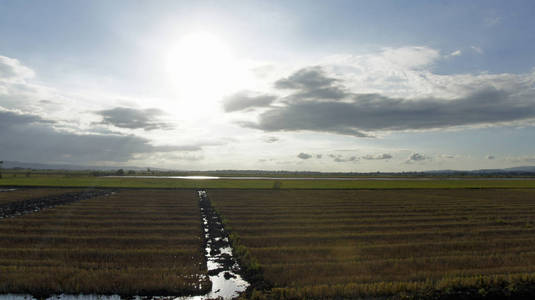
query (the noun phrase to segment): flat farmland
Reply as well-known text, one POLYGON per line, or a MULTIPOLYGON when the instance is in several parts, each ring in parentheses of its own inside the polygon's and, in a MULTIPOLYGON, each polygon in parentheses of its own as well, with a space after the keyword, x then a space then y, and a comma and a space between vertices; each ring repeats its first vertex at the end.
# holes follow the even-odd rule
POLYGON ((144 178, 139 178, 126 176, 110 177, 78 176, 62 176, 42 175, 28 178, 24 177, 5 177, 0 180, 0 186, 13 187, 25 187, 29 186, 47 188, 63 187, 80 188, 132 188, 155 189, 162 188, 195 189, 201 188, 210 189, 272 189, 276 187, 283 189, 432 189, 488 188, 492 189, 501 188, 535 188, 535 179, 531 178, 520 179, 494 178, 464 178, 460 179, 434 178, 422 179, 417 178, 377 179, 369 180, 365 178, 354 180, 335 180, 313 179, 303 180, 287 179, 227 179, 195 180, 160 177, 156 176, 144 178))
POLYGON ((0 220, 0 293, 29 293, 35 295, 42 295, 63 293, 72 294, 171 295, 204 294, 210 287, 206 274, 206 267, 201 237, 200 214, 194 191, 137 190, 133 191, 121 191, 110 196, 97 197, 19 217, 0 220))
POLYGON ((259 298, 292 299, 377 297, 458 297, 464 295, 475 297, 498 295, 522 295, 533 292, 535 273, 535 189, 507 189, 419 189, 415 190, 291 190, 254 191, 210 190, 209 195, 213 204, 223 217, 227 231, 231 232, 234 246, 241 262, 248 270, 263 278, 264 286, 272 286, 272 290, 252 295, 259 298))
POLYGON ((6 191, 0 192, 0 205, 8 203, 13 202, 31 199, 43 197, 54 196, 73 192, 77 192, 84 191, 81 189, 45 189, 41 188, 37 189, 32 188, 28 189, 17 189, 13 191, 6 191))

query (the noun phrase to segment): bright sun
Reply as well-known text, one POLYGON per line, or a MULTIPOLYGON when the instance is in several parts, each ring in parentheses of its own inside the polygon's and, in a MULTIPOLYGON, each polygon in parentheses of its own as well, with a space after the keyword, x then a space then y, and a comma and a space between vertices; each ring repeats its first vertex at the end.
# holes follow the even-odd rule
POLYGON ((172 88, 179 98, 180 103, 183 108, 202 108, 206 108, 206 104, 214 103, 218 101, 236 85, 242 75, 239 65, 233 57, 227 44, 222 40, 216 36, 205 32, 199 32, 186 35, 179 39, 177 43, 170 49, 166 66, 168 73, 170 83, 172 88))

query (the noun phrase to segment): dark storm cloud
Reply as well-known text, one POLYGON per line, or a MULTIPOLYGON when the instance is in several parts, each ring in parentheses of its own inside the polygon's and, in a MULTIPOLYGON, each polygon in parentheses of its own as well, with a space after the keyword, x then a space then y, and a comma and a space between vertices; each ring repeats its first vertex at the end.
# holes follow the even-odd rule
POLYGON ((362 137, 370 136, 365 132, 384 131, 423 130, 469 125, 489 124, 523 120, 535 118, 535 91, 526 86, 523 90, 509 91, 488 88, 477 90, 471 94, 452 100, 431 97, 420 99, 393 98, 378 94, 359 94, 348 92, 334 84, 339 82, 335 79, 328 78, 318 67, 300 70, 288 78, 281 79, 275 83, 275 87, 294 89, 295 93, 283 98, 284 106, 274 106, 259 115, 258 123, 247 122, 241 123, 241 126, 258 129, 269 132, 282 131, 296 131, 303 130, 325 132, 362 137), (328 92, 329 89, 336 92, 328 92))
POLYGON ((301 152, 301 153, 298 154, 297 157, 304 160, 310 159, 312 156, 313 155, 309 154, 301 152))
POLYGON ((137 109, 121 107, 117 107, 112 109, 98 111, 95 113, 103 117, 102 124, 112 125, 119 128, 136 129, 143 129, 147 131, 158 129, 168 129, 172 128, 171 124, 159 121, 160 116, 164 115, 164 111, 155 108, 145 109, 137 109))
POLYGON ((270 95, 254 95, 246 91, 242 91, 230 96, 225 98, 223 103, 223 107, 226 112, 231 112, 244 110, 253 108, 258 107, 266 107, 270 105, 277 97, 270 95))
POLYGON ((132 135, 77 134, 69 132, 59 131, 52 127, 52 122, 35 115, 17 113, 10 111, 0 111, 0 152, 2 159, 35 162, 45 162, 56 161, 83 163, 98 161, 110 161, 123 162, 132 158, 136 154, 160 152, 185 151, 193 151, 200 150, 200 146, 152 146, 149 140, 132 135))

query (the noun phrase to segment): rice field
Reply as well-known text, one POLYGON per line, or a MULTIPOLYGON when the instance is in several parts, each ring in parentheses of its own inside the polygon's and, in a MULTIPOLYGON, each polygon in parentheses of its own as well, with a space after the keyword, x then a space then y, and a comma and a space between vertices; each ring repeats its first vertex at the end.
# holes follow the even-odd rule
POLYGON ((390 179, 384 179, 374 178, 370 180, 363 178, 356 180, 335 180, 313 179, 304 180, 284 179, 225 179, 199 180, 164 178, 156 176, 148 178, 138 178, 126 176, 112 177, 78 176, 70 175, 60 176, 42 175, 38 177, 5 177, 0 180, 0 186, 11 187, 26 187, 31 186, 45 188, 63 187, 80 188, 132 188, 155 189, 163 188, 188 189, 299 189, 429 189, 433 188, 444 189, 478 188, 482 189, 511 188, 535 188, 535 178, 460 178, 456 179, 435 177, 425 179, 413 177, 390 179))
POLYGON ((72 192, 78 192, 83 190, 81 189, 59 189, 61 188, 53 189, 45 189, 41 188, 37 189, 32 188, 28 189, 17 189, 13 191, 8 191, 0 192, 0 205, 12 202, 26 200, 43 197, 54 196, 72 192))
POLYGON ((241 262, 259 290, 252 293, 251 298, 298 299, 315 299, 371 297, 457 298, 463 296, 472 298, 496 296, 519 296, 534 295, 535 279, 535 190, 529 189, 420 189, 416 190, 288 190, 256 191, 210 190, 209 194, 213 204, 223 217, 227 231, 231 232, 234 246, 241 262))
POLYGON ((19 217, 0 220, 0 293, 27 293, 38 296, 63 293, 72 294, 173 295, 203 294, 211 289, 208 281, 201 232, 199 207, 193 191, 176 191, 138 190, 134 191, 122 191, 107 197, 97 197, 19 217))

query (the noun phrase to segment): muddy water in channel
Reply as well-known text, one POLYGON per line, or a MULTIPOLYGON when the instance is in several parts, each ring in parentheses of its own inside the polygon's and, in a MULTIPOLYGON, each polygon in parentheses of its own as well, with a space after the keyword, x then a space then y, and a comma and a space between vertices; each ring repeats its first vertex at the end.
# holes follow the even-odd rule
POLYGON ((206 242, 206 253, 208 274, 212 283, 212 290, 208 295, 200 296, 194 299, 209 299, 221 297, 225 299, 231 299, 238 296, 240 293, 245 291, 249 285, 238 273, 240 271, 240 267, 233 255, 227 232, 225 231, 220 217, 212 207, 207 194, 205 190, 198 191, 205 240, 206 242))
MULTIPOLYGON (((149 297, 137 296, 128 299, 143 300, 147 299, 186 300, 225 299, 231 299, 236 297, 247 289, 250 284, 238 274, 240 267, 234 257, 227 233, 224 229, 220 217, 212 207, 205 189, 197 191, 199 197, 203 231, 205 242, 205 251, 208 273, 212 286, 211 290, 207 295, 178 297, 169 296, 159 297, 149 297)), ((46 300, 119 300, 122 298, 117 295, 53 295, 46 300)), ((0 295, 0 300, 37 300, 30 295, 9 294, 0 295)))

